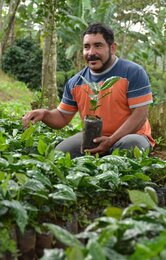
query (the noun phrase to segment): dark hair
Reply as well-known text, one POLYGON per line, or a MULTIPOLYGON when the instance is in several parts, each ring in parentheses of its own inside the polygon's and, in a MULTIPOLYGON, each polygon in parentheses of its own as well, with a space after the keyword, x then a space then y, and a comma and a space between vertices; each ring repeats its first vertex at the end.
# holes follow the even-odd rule
POLYGON ((111 45, 114 41, 114 34, 113 30, 109 27, 101 23, 96 23, 89 25, 89 27, 84 31, 83 36, 83 37, 87 34, 95 34, 99 33, 103 35, 103 37, 108 44, 111 45))

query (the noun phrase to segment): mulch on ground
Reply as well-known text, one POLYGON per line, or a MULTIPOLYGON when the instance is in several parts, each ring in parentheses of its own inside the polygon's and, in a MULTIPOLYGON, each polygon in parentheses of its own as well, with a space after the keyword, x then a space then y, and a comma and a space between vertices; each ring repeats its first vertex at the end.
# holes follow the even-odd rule
POLYGON ((151 156, 158 157, 162 159, 162 160, 166 160, 166 150, 164 150, 160 147, 155 147, 153 151, 152 153, 151 151, 151 156))

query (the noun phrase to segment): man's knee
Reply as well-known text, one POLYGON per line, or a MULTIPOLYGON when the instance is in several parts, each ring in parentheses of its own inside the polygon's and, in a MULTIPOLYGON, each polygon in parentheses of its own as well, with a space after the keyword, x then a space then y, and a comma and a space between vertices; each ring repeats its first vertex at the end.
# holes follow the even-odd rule
POLYGON ((65 139, 55 147, 55 150, 59 150, 65 153, 69 152, 71 156, 71 158, 73 158, 77 157, 82 156, 81 152, 80 151, 82 140, 82 133, 76 133, 78 134, 69 137, 65 139))
POLYGON ((135 149, 133 148, 137 147, 141 150, 146 150, 146 149, 151 147, 150 143, 146 137, 142 135, 134 134, 129 134, 131 135, 127 135, 123 137, 116 143, 115 142, 114 149, 118 148, 122 150, 123 149, 135 149))

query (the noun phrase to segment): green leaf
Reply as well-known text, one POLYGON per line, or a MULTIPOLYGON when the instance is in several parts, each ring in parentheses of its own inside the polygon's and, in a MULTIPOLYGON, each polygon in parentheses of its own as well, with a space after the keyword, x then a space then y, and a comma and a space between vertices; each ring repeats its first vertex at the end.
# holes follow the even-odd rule
POLYGON ((115 207, 107 207, 104 212, 104 214, 108 217, 113 217, 117 219, 120 219, 122 215, 122 211, 123 212, 121 208, 115 207))
POLYGON ((61 249, 53 248, 55 249, 44 249, 44 255, 39 259, 42 260, 60 260, 65 259, 65 255, 63 250, 61 249))
POLYGON ((103 156, 105 157, 101 158, 100 162, 103 163, 109 163, 110 165, 117 166, 119 170, 124 170, 128 168, 128 163, 126 161, 125 157, 120 156, 116 155, 106 155, 108 156, 103 156))
POLYGON ((128 216, 130 216, 134 214, 135 214, 136 211, 138 215, 138 212, 143 213, 144 210, 143 209, 141 206, 142 205, 132 204, 130 205, 126 208, 123 210, 122 217, 124 217, 124 218, 128 216))
POLYGON ((30 180, 23 186, 23 189, 27 192, 27 196, 30 195, 39 197, 40 198, 44 198, 42 199, 48 200, 48 191, 44 185, 39 181, 34 179, 30 180))
POLYGON ((50 188, 52 184, 51 183, 50 179, 47 177, 45 173, 43 174, 41 173, 37 170, 31 170, 27 172, 28 177, 33 178, 37 180, 43 184, 44 186, 48 186, 50 188))
POLYGON ((3 181, 1 185, 1 188, 4 196, 6 196, 7 192, 8 192, 8 188, 11 177, 11 173, 10 175, 9 173, 3 181))
POLYGON ((38 142, 38 146, 37 147, 39 154, 44 155, 47 148, 47 144, 43 142, 44 141, 40 138, 38 142))
POLYGON ((85 0, 82 2, 84 6, 84 9, 89 10, 91 10, 92 9, 91 0, 85 0))
POLYGON ((146 234, 147 236, 148 237, 152 232, 154 237, 154 235, 156 235, 163 230, 164 230, 164 227, 158 223, 152 223, 147 221, 135 220, 131 218, 130 219, 126 219, 122 221, 123 228, 125 225, 125 231, 123 234, 123 240, 133 240, 140 236, 145 237, 146 234))
POLYGON ((86 79, 86 78, 81 75, 82 76, 80 76, 87 85, 92 89, 93 88, 92 83, 91 83, 87 80, 86 79))
MULTIPOLYGON (((46 156, 49 161, 54 162, 55 156, 55 149, 52 149, 48 154, 46 149, 46 156)), ((47 147, 48 149, 48 146, 47 147)))
POLYGON ((126 174, 126 175, 120 177, 121 181, 127 181, 125 182, 135 179, 135 176, 134 175, 130 175, 126 174))
POLYGON ((8 161, 2 158, 0 158, 0 167, 7 167, 9 165, 8 161))
POLYGON ((16 137, 17 133, 18 133, 18 129, 13 129, 12 136, 15 137, 16 137))
POLYGON ((0 133, 0 151, 5 151, 6 150, 8 146, 6 142, 7 141, 5 137, 4 137, 2 133, 0 133))
POLYGON ((91 98, 90 103, 93 107, 97 106, 97 101, 96 100, 92 100, 91 98))
POLYGON ((31 138, 32 135, 34 131, 34 126, 33 128, 32 122, 29 127, 24 131, 21 137, 21 142, 23 142, 31 138))
POLYGON ((120 179, 118 174, 113 171, 106 171, 101 174, 96 175, 93 180, 97 182, 95 183, 102 186, 106 184, 112 185, 110 186, 113 188, 118 187, 118 186, 120 183, 120 179))
POLYGON ((146 193, 148 193, 153 201, 154 201, 155 204, 158 204, 158 197, 156 191, 151 187, 145 187, 145 189, 144 189, 146 193))
POLYGON ((142 152, 137 146, 135 147, 133 153, 134 151, 134 156, 137 160, 138 159, 142 156, 142 152))
POLYGON ((28 223, 28 216, 26 211, 20 202, 15 200, 9 201, 7 200, 5 200, 1 202, 1 204, 11 209, 12 209, 12 211, 15 217, 16 222, 19 227, 21 232, 24 233, 25 228, 28 223))
MULTIPOLYGON (((106 253, 107 259, 110 259, 110 255, 111 256, 111 260, 128 260, 128 257, 123 254, 118 253, 117 251, 112 249, 109 247, 108 249, 108 247, 105 249, 106 253)), ((141 258, 140 260, 142 260, 141 258)))
POLYGON ((100 85, 98 83, 92 82, 90 85, 91 89, 94 93, 95 98, 97 98, 100 91, 100 85))
POLYGON ((72 234, 66 230, 65 230, 59 226, 53 224, 47 223, 44 224, 44 225, 55 237, 57 239, 64 244, 68 246, 69 246, 73 247, 77 245, 82 247, 82 246, 81 242, 77 239, 75 235, 72 234))
POLYGON ((48 160, 47 161, 51 166, 53 170, 59 179, 63 182, 65 182, 65 178, 63 174, 60 169, 61 168, 59 168, 55 165, 54 164, 52 161, 48 160))
POLYGON ((95 260, 106 260, 106 256, 104 254, 104 248, 102 247, 101 246, 98 242, 94 241, 89 240, 91 241, 90 242, 87 246, 87 247, 89 251, 89 257, 90 257, 95 260))
POLYGON ((2 182, 4 180, 6 175, 5 172, 0 171, 0 182, 2 182))
MULTIPOLYGON (((163 231, 159 234, 160 235, 150 239, 144 239, 138 243, 136 244, 136 248, 134 253, 131 257, 130 259, 132 260, 139 259, 140 256, 144 256, 144 259, 148 259, 147 260, 151 259, 155 259, 155 256, 158 257, 163 252, 165 247, 166 247, 166 231, 163 231)), ((163 258, 159 258, 160 259, 165 259, 163 258)), ((156 258, 157 260, 158 258, 156 258)))
POLYGON ((77 44, 73 44, 69 46, 66 50, 66 57, 67 59, 71 59, 75 53, 78 49, 78 45, 77 44))
POLYGON ((89 96, 91 98, 94 96, 98 95, 98 94, 100 90, 100 85, 97 84, 99 83, 91 82, 87 81, 89 80, 85 80, 87 79, 82 76, 80 76, 86 84, 87 84, 94 94, 95 95, 88 93, 85 89, 85 91, 89 96))
POLYGON ((27 181, 23 187, 23 188, 28 190, 31 191, 29 190, 36 192, 36 191, 45 190, 45 186, 42 184, 43 183, 39 181, 34 179, 29 180, 28 183, 27 181))
POLYGON ((42 169, 46 171, 50 171, 51 167, 49 164, 49 162, 42 162, 38 160, 32 159, 22 159, 24 160, 20 160, 17 164, 17 166, 20 166, 24 168, 26 165, 27 170, 29 168, 31 169, 33 167, 42 169))
POLYGON ((67 260, 74 260, 75 259, 80 260, 84 260, 85 259, 83 255, 82 251, 80 247, 76 245, 76 246, 73 247, 69 253, 67 253, 67 260))
POLYGON ((53 186, 57 189, 58 189, 58 191, 54 193, 49 194, 49 198, 50 197, 56 200, 71 201, 76 201, 77 197, 76 199, 76 195, 72 188, 66 185, 62 184, 58 184, 53 186))
POLYGON ((69 184, 75 187, 78 187, 81 181, 84 177, 89 176, 88 174, 84 172, 78 171, 79 172, 70 173, 70 174, 66 176, 67 181, 68 179, 69 184))
POLYGON ((129 190, 128 193, 129 191, 129 196, 132 203, 135 204, 143 204, 147 206, 149 208, 155 208, 156 206, 156 205, 152 199, 151 198, 149 194, 141 191, 135 190, 129 190))
POLYGON ((146 182, 146 181, 150 181, 152 179, 150 177, 143 173, 135 173, 134 176, 146 182))
POLYGON ((109 88, 115 84, 120 78, 121 80, 121 77, 116 76, 112 76, 114 77, 107 78, 102 85, 100 89, 103 90, 105 90, 109 88))
POLYGON ((21 173, 16 173, 15 175, 17 179, 18 183, 24 185, 28 180, 28 178, 25 174, 21 173))

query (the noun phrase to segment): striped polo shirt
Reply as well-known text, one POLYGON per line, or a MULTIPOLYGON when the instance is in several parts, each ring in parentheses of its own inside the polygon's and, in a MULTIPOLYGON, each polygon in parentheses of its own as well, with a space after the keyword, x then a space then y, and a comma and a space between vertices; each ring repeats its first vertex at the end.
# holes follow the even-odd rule
MULTIPOLYGON (((86 115, 91 115, 94 113, 90 109, 90 101, 89 96, 87 92, 91 93, 91 91, 85 83, 80 76, 82 75, 85 78, 90 82, 95 82, 101 84, 108 78, 113 76, 117 76, 122 77, 111 87, 111 93, 107 95, 99 101, 99 106, 95 114, 103 119, 103 135, 108 136, 112 135, 128 118, 131 114, 133 108, 141 107, 142 106, 147 105, 153 102, 152 98, 152 94, 148 77, 144 69, 139 65, 133 62, 119 58, 116 58, 116 60, 112 66, 112 67, 101 73, 95 73, 91 71, 89 67, 86 67, 78 73, 73 77, 66 83, 62 99, 57 109, 64 113, 75 113, 78 111, 82 120, 83 120, 86 115)), ((153 146, 155 142, 151 136, 151 128, 148 119, 137 133, 147 136, 150 141, 153 146)), ((101 95, 105 94, 105 93, 110 91, 109 89, 102 91, 101 95)))

